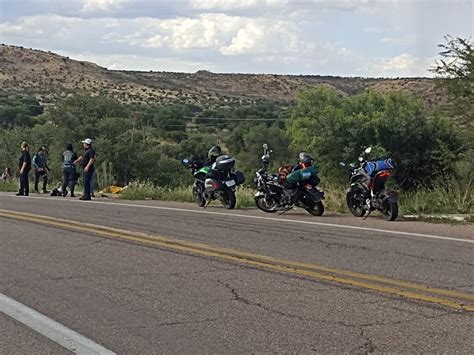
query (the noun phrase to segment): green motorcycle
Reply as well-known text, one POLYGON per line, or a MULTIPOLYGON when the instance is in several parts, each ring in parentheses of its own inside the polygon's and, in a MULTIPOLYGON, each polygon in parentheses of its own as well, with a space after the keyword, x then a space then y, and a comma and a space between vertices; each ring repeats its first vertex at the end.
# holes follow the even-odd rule
POLYGON ((235 159, 228 155, 224 155, 217 158, 212 167, 199 163, 192 163, 187 159, 182 160, 183 165, 190 170, 193 175, 194 179, 192 190, 194 200, 199 207, 205 207, 213 200, 219 200, 226 209, 233 209, 236 205, 236 187, 244 182, 245 178, 243 173, 233 170, 235 163, 235 159))
POLYGON ((187 159, 183 159, 182 162, 184 166, 190 170, 194 178, 194 181, 192 189, 193 198, 196 203, 199 207, 203 207, 206 205, 205 190, 205 182, 206 176, 211 168, 210 166, 205 166, 201 163, 196 162, 192 163, 187 159))

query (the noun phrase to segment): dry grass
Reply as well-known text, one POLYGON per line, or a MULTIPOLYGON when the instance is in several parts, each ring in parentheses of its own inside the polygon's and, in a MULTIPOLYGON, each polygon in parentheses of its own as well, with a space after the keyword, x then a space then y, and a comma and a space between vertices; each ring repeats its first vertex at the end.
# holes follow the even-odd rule
MULTIPOLYGON (((453 185, 448 191, 440 188, 432 190, 420 190, 416 192, 400 194, 400 209, 402 214, 457 214, 455 213, 474 215, 473 190, 472 186, 464 187, 453 185)), ((135 182, 122 192, 121 198, 133 200, 153 199, 167 201, 193 202, 191 187, 185 186, 174 188, 157 187, 150 183, 135 182)), ((346 202, 346 187, 338 185, 325 183, 321 185, 321 189, 325 194, 324 206, 327 211, 342 213, 348 213, 346 202)), ((256 190, 246 187, 240 187, 237 192, 237 208, 251 208, 255 207, 254 195, 256 190)))

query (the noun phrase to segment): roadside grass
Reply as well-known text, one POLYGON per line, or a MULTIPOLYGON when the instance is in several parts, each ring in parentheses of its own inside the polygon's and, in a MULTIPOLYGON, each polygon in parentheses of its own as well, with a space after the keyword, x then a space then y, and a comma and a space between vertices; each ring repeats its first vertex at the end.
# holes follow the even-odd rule
POLYGON ((422 189, 412 192, 402 194, 400 198, 400 205, 404 214, 463 214, 474 215, 474 190, 472 185, 464 186, 457 184, 451 184, 446 187, 438 187, 434 189, 422 189))
POLYGON ((12 180, 10 181, 1 181, 0 184, 0 191, 3 192, 18 192, 19 188, 19 184, 16 180, 12 180))
MULTIPOLYGON (((403 193, 400 194, 400 210, 401 214, 468 214, 468 220, 472 220, 474 215, 473 192, 472 186, 464 187, 454 185, 446 189, 438 188, 430 190, 426 189, 422 189, 415 192, 403 193)), ((136 200, 143 200, 147 199, 182 202, 194 202, 193 199, 190 186, 184 186, 171 188, 156 186, 149 182, 134 182, 127 187, 120 195, 121 199, 136 200)), ((327 211, 342 213, 348 213, 345 196, 347 187, 335 184, 328 183, 324 183, 320 186, 325 195, 324 205, 327 211)), ((256 207, 254 201, 255 189, 248 187, 240 187, 237 192, 237 208, 252 208, 256 207)), ((210 205, 218 204, 218 202, 214 202, 210 205)))

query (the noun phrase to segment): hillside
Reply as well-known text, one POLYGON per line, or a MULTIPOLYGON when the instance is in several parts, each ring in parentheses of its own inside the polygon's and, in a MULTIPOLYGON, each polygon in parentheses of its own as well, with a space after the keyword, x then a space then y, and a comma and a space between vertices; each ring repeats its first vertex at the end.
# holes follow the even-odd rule
POLYGON ((104 93, 115 97, 124 102, 155 103, 184 103, 206 105, 245 104, 267 100, 285 102, 291 102, 299 90, 316 85, 327 85, 333 87, 343 94, 352 95, 366 89, 373 89, 382 91, 402 89, 420 95, 428 105, 439 100, 442 95, 436 88, 432 79, 424 78, 389 79, 351 78, 324 76, 300 76, 257 74, 217 74, 206 71, 190 73, 120 71, 109 70, 90 62, 78 61, 49 52, 2 44, 0 48, 0 91, 12 93, 27 93, 36 96, 41 102, 48 103, 74 92, 83 91, 95 94, 104 93))

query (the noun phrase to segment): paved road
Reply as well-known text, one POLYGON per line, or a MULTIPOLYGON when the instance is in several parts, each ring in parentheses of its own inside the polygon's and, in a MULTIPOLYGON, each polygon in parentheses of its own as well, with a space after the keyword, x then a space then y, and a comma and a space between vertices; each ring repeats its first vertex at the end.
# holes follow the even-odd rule
MULTIPOLYGON (((69 229, 67 224, 40 224, 20 214, 0 218, 0 293, 12 298, 117 353, 302 352, 342 352, 365 353, 375 351, 472 353, 474 349, 474 312, 453 306, 474 303, 474 234, 472 225, 450 225, 413 222, 386 222, 374 217, 364 221, 345 216, 331 215, 319 218, 296 212, 278 216, 251 210, 229 212, 220 208, 201 210, 191 205, 174 203, 113 201, 102 198, 90 203, 69 199, 42 197, 18 198, 9 194, 0 194, 0 210, 46 216, 69 220, 72 229, 77 221, 139 233, 133 238, 108 229, 102 231, 69 229), (328 276, 325 280, 306 269, 294 271, 261 263, 248 264, 249 254, 271 258, 271 263, 282 259, 314 266, 318 272, 326 267, 328 276), (429 297, 421 301, 416 295, 426 293, 426 286, 457 293, 455 297, 436 294, 437 299, 455 299, 456 303, 441 305, 429 297), (144 234, 180 240, 179 248, 148 244, 138 236, 144 234), (412 293, 389 293, 389 280, 419 285, 412 293), (367 278, 358 286, 344 279, 355 279, 351 272, 364 274, 367 278), (216 256, 209 252, 200 254, 195 243, 213 246, 216 256), (235 251, 234 259, 222 256, 228 248, 235 251), (377 290, 366 288, 377 284, 377 290)), ((55 343, 0 312, 0 353, 46 353, 66 351, 55 343)))

